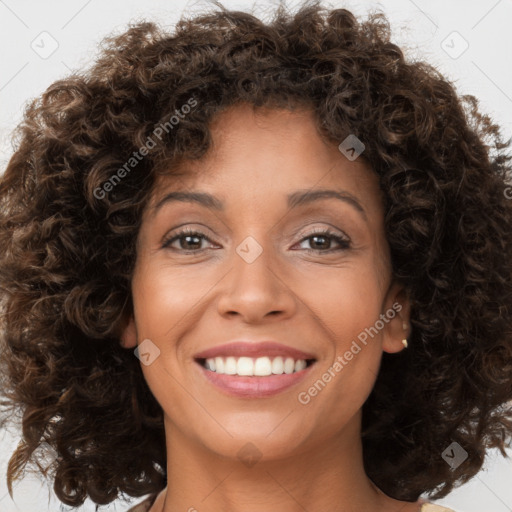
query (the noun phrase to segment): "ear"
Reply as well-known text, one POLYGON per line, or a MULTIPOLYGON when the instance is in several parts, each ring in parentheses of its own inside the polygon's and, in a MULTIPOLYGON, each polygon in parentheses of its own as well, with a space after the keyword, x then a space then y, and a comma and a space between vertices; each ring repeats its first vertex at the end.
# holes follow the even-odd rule
POLYGON ((384 309, 382 313, 389 319, 384 328, 382 347, 385 352, 391 353, 395 353, 399 352, 405 348, 402 340, 408 338, 411 332, 410 319, 410 303, 405 286, 394 280, 389 288, 384 301, 384 309))
POLYGON ((131 314, 125 318, 122 324, 120 335, 120 343, 122 347, 128 349, 133 348, 137 346, 137 332, 133 314, 131 314))

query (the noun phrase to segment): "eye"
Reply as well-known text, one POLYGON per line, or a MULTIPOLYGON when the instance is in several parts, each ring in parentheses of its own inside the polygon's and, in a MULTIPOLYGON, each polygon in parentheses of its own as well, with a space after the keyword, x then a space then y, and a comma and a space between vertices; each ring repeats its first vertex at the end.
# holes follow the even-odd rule
POLYGON ((310 248, 312 249, 305 248, 306 251, 318 253, 323 252, 331 252, 349 249, 351 245, 348 237, 342 236, 327 229, 315 231, 301 240, 301 242, 313 240, 316 247, 310 248), (333 249, 330 247, 333 240, 340 246, 333 249))
POLYGON ((162 248, 170 248, 176 251, 187 254, 199 252, 205 249, 200 247, 203 240, 211 241, 205 234, 199 231, 186 228, 174 234, 162 243, 162 248), (179 248, 173 247, 171 246, 175 241, 179 242, 179 248))
MULTIPOLYGON (((214 244, 203 232, 186 228, 176 233, 162 243, 162 248, 168 248, 186 254, 198 253, 206 249, 201 246, 203 241, 208 241, 214 244), (174 242, 178 242, 178 247, 173 247, 174 242)), ((349 249, 351 245, 348 237, 340 235, 327 229, 323 229, 313 232, 302 239, 300 243, 307 241, 313 240, 316 247, 310 248, 304 248, 306 251, 318 253, 325 252, 332 252, 349 249), (338 244, 338 248, 331 248, 332 240, 338 244)))

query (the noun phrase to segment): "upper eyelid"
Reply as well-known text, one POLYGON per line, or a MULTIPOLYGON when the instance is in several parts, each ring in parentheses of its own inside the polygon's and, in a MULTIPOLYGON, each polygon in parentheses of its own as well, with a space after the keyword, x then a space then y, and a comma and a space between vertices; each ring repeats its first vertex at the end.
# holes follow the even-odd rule
POLYGON ((333 234, 349 238, 347 234, 342 230, 339 229, 332 226, 327 227, 322 227, 306 228, 305 230, 299 229, 295 231, 293 236, 307 236, 318 233, 321 234, 321 233, 330 232, 330 234, 333 234))
MULTIPOLYGON (((331 225, 327 227, 323 226, 322 227, 304 228, 301 227, 296 229, 291 233, 293 237, 300 235, 304 236, 309 234, 322 233, 328 231, 335 232, 332 234, 336 234, 350 238, 344 231, 331 225)), ((203 231, 210 231, 207 227, 196 228, 188 226, 188 224, 184 224, 173 228, 173 235, 164 236, 164 239, 173 237, 189 233, 194 234, 198 233, 212 241, 210 236, 203 231)))

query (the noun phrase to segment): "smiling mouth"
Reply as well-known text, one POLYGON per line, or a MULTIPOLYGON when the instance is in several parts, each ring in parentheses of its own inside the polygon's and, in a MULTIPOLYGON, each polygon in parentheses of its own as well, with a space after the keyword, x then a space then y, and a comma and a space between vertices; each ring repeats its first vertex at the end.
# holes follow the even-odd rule
POLYGON ((317 359, 295 359, 291 357, 271 357, 267 356, 255 358, 247 357, 239 357, 227 356, 229 357, 201 358, 197 358, 196 362, 201 365, 205 369, 218 374, 245 377, 262 377, 277 376, 285 374, 291 374, 299 372, 311 366, 317 359))

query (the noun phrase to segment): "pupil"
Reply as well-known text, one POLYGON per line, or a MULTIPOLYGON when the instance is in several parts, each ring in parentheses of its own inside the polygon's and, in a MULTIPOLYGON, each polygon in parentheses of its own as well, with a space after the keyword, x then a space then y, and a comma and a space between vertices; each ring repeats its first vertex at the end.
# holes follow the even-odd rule
MULTIPOLYGON (((192 235, 189 235, 185 236, 185 243, 188 247, 185 248, 190 248, 189 240, 191 239, 195 239, 196 241, 196 245, 201 243, 198 236, 192 235)), ((194 245, 194 242, 191 243, 194 245)))
MULTIPOLYGON (((318 240, 319 239, 324 241, 323 247, 324 246, 327 244, 327 246, 330 245, 326 242, 327 238, 324 236, 314 236, 313 238, 314 240, 318 240)), ((321 243, 320 245, 322 245, 321 243)), ((318 244, 317 245, 318 247, 318 244)))

